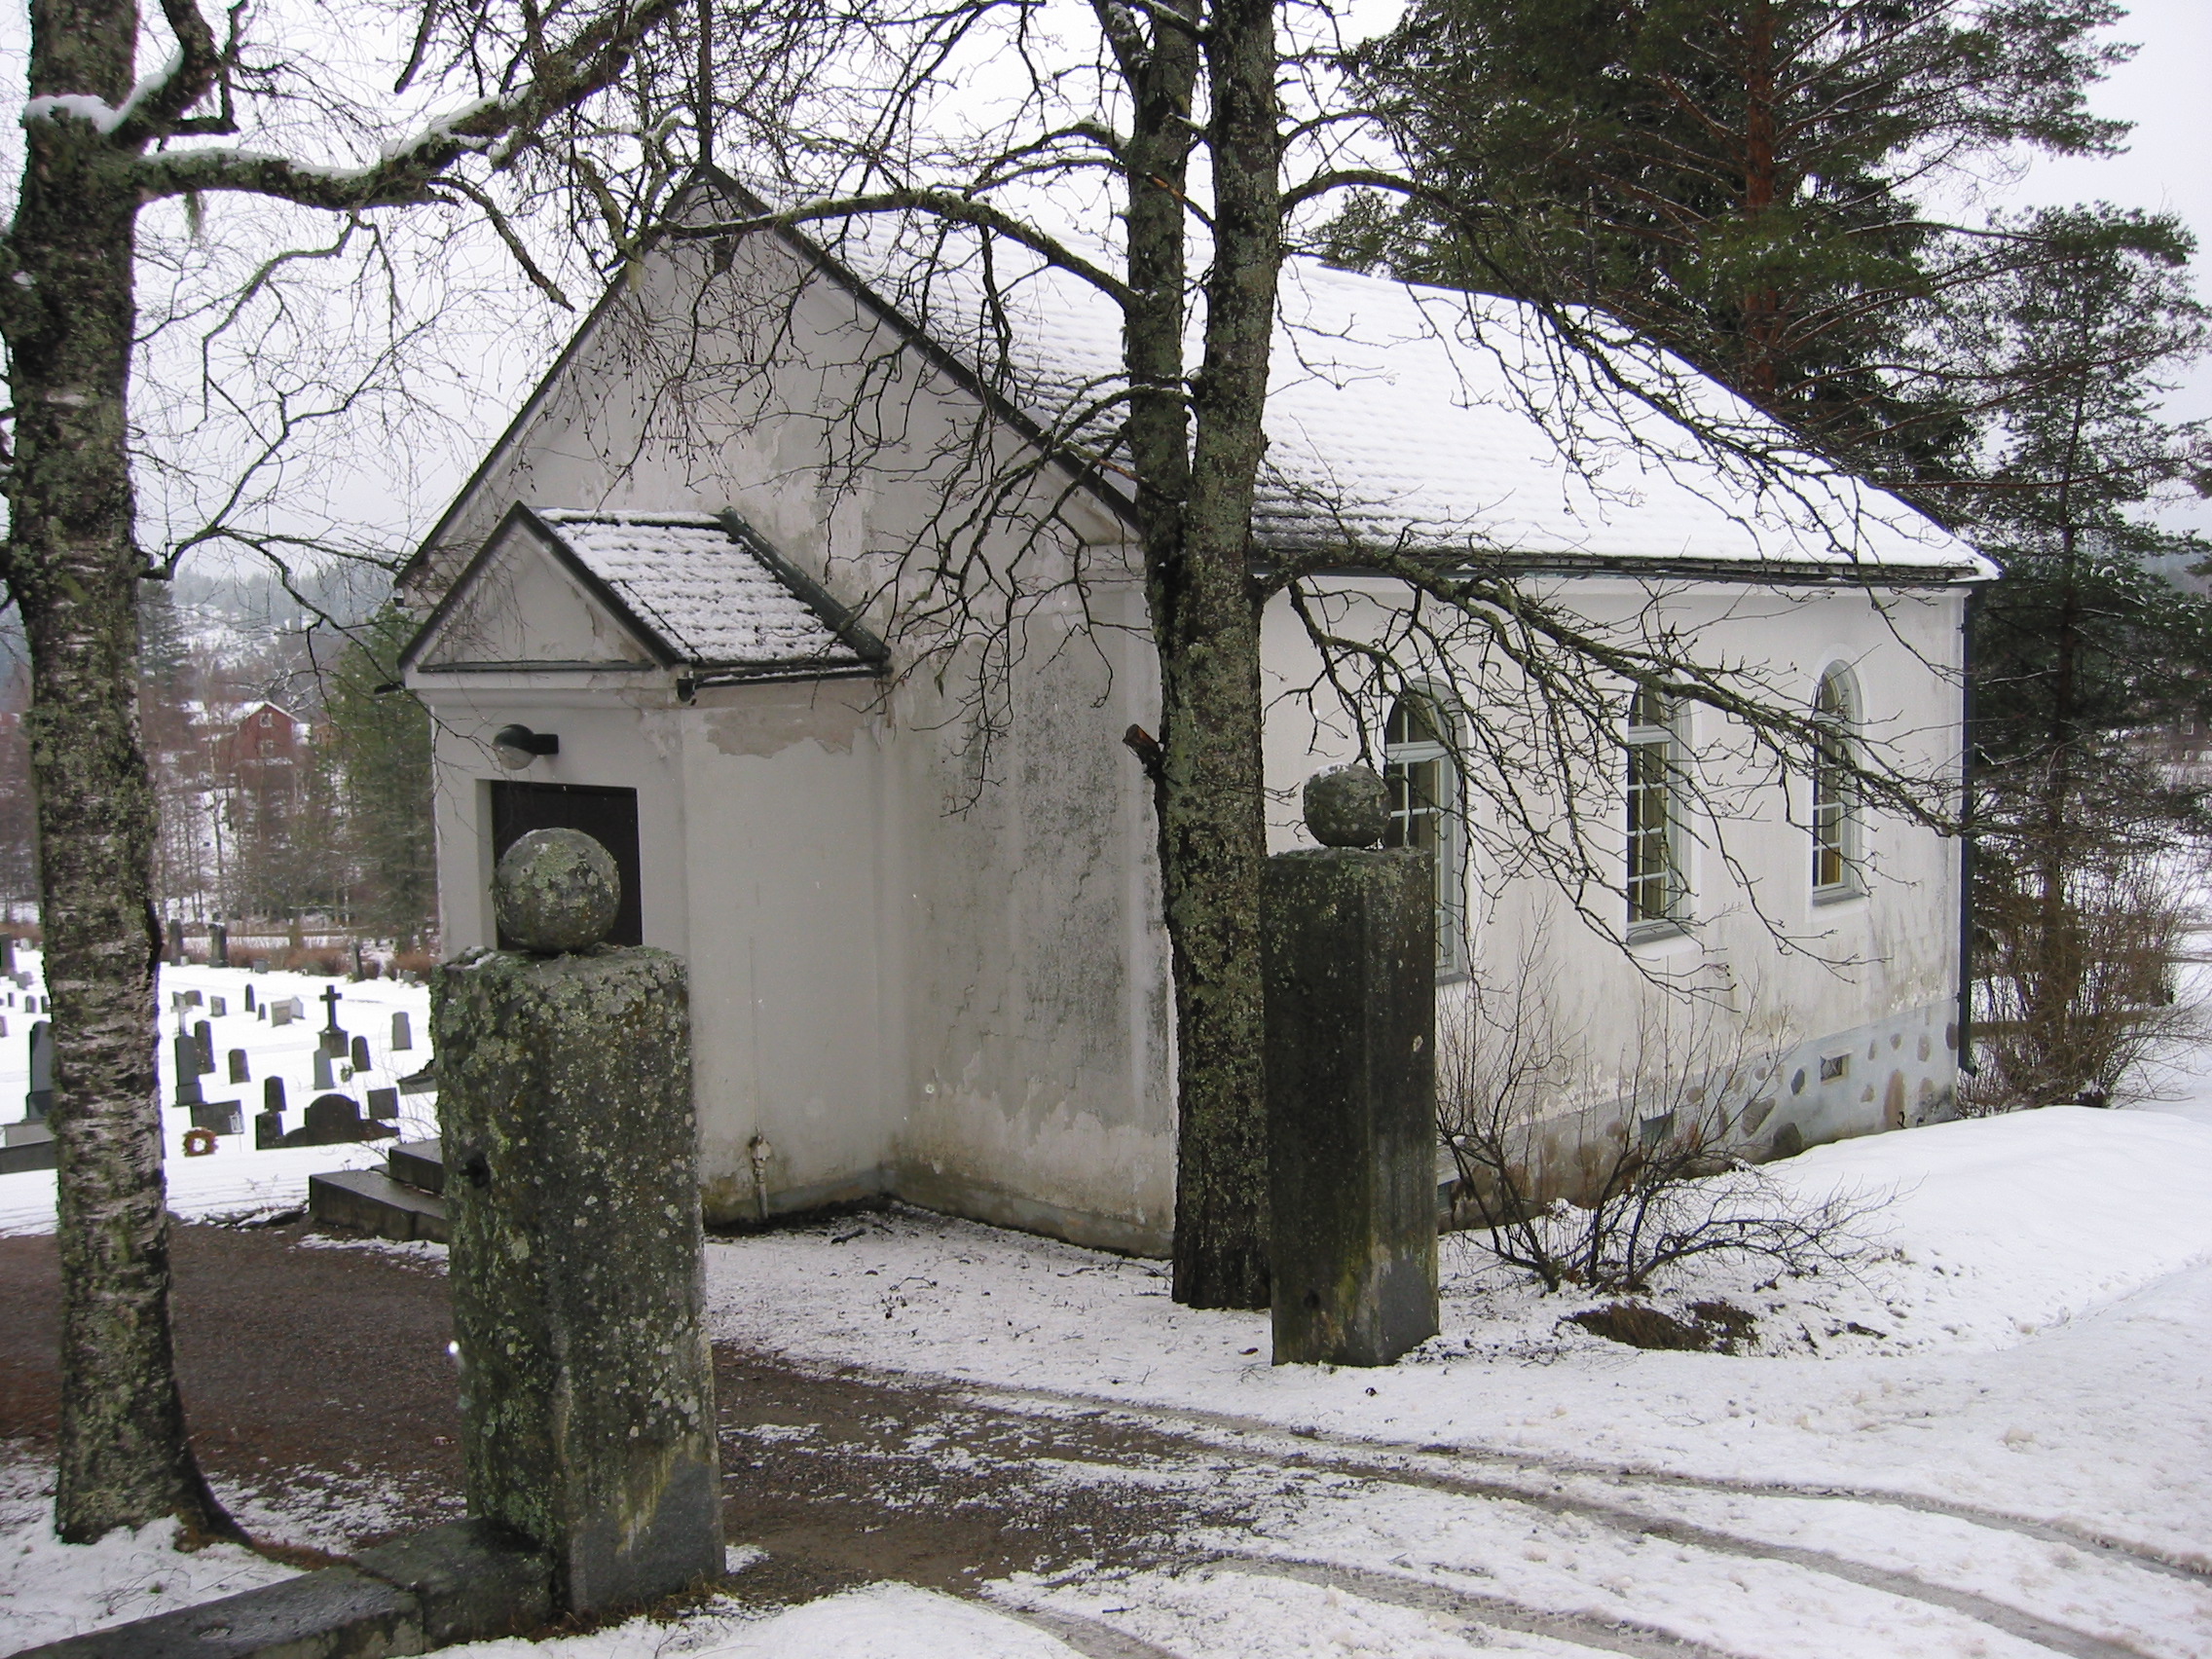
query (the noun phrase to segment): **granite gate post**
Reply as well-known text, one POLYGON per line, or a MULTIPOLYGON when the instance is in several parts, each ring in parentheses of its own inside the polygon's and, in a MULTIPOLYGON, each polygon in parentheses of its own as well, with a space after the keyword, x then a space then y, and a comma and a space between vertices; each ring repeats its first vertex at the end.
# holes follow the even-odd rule
POLYGON ((1306 786, 1306 819, 1322 847, 1271 857, 1265 886, 1265 1051, 1270 1157, 1273 1361, 1386 1365, 1438 1331, 1436 1125, 1434 1104, 1435 899, 1433 863, 1424 850, 1376 848, 1389 822, 1382 779, 1364 766, 1320 773, 1306 786))
POLYGON ((603 946, 620 890, 613 861, 590 836, 557 829, 525 835, 499 862, 495 894, 502 928, 529 952, 475 952, 436 971, 433 1007, 469 1514, 508 1525, 553 1557, 557 1606, 578 1612, 646 1600, 723 1570, 712 1371, 703 1315, 702 1230, 695 1150, 685 964, 666 951, 603 946))

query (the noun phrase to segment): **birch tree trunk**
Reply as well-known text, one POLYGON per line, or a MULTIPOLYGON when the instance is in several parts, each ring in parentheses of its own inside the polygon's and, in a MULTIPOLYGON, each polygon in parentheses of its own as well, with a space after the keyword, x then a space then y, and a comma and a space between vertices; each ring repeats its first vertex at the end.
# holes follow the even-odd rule
POLYGON ((1278 122, 1273 0, 1234 0, 1209 12, 1204 46, 1216 223, 1201 364, 1187 389, 1182 386, 1188 119, 1198 68, 1198 45, 1170 23, 1157 23, 1145 76, 1132 77, 1138 114, 1130 157, 1129 273, 1138 301, 1128 309, 1126 346, 1151 622, 1162 678, 1159 790, 1164 895, 1178 1011, 1178 1155, 1172 1294, 1194 1308, 1257 1308, 1269 1303, 1259 886, 1264 859, 1258 592, 1250 571, 1251 526, 1281 251, 1278 122), (1198 429, 1187 444, 1186 398, 1198 429))
MULTIPOLYGON (((40 891, 55 1040, 57 1226, 64 1301, 56 1531, 73 1542, 174 1514, 203 1530, 235 1531, 207 1490, 189 1448, 172 1364, 167 1231, 156 1066, 155 968, 160 948, 151 881, 158 809, 137 728, 137 585, 148 566, 135 541, 127 402, 134 338, 133 253, 139 208, 166 197, 240 192, 345 213, 435 201, 442 182, 488 206, 482 190, 450 179, 458 164, 509 166, 557 119, 609 85, 675 0, 612 0, 564 20, 571 32, 556 44, 533 16, 514 41, 498 96, 475 98, 361 167, 337 168, 246 146, 172 147, 168 139, 236 134, 234 71, 247 58, 238 11, 226 44, 192 0, 161 0, 176 48, 164 70, 141 85, 133 79, 140 19, 131 0, 32 0, 25 166, 15 216, 0 243, 0 323, 15 409, 5 486, 12 516, 1 573, 22 615, 31 656, 32 701, 26 721, 41 847, 40 891), (191 112, 219 93, 218 113, 191 112)), ((477 74, 506 14, 494 5, 465 17, 452 55, 477 74)), ((444 14, 425 8, 413 76, 444 14)))
MULTIPOLYGON (((167 1232, 156 1067, 155 969, 160 947, 150 886, 157 807, 138 734, 136 587, 144 563, 134 542, 126 403, 134 319, 132 267, 137 194, 88 123, 30 122, 19 203, 0 273, 0 316, 15 408, 7 574, 28 637, 33 694, 26 721, 40 838, 40 895, 55 1045, 58 1238, 62 1279, 62 1385, 56 1530, 72 1542, 171 1514, 203 1530, 233 1530, 207 1491, 189 1449, 171 1362, 167 1232)), ((138 18, 119 0, 34 0, 29 86, 32 96, 87 92, 119 106, 130 90, 138 18)))

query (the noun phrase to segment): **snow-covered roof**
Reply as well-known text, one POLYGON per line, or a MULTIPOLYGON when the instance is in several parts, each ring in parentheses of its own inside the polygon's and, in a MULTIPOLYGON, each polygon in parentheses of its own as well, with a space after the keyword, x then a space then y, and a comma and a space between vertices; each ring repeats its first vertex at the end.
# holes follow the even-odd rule
MULTIPOLYGON (((1279 556, 1383 549, 1453 552, 1567 569, 1593 566, 1826 567, 1835 573, 1925 580, 1986 578, 1996 570, 1964 542, 1896 498, 1839 469, 1718 383, 1592 314, 1574 317, 1594 353, 1570 348, 1535 307, 1503 298, 1402 283, 1293 259, 1283 268, 1254 533, 1262 551, 1279 556)), ((828 240, 836 256, 877 298, 1041 428, 1097 466, 1111 493, 1127 498, 1126 462, 1116 436, 1123 373, 1121 309, 1087 281, 1046 266, 1013 271, 1002 244, 986 297, 977 261, 923 263, 880 221, 828 240)))
POLYGON ((615 596, 675 661, 705 668, 865 669, 881 654, 825 596, 735 518, 693 514, 539 508, 533 516, 571 558, 615 596))

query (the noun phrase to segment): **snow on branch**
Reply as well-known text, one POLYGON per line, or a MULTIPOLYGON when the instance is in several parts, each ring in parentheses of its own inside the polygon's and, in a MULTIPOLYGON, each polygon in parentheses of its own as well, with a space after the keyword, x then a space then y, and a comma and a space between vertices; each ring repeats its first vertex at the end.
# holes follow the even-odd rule
POLYGON ((470 101, 436 118, 364 166, 331 166, 242 148, 211 147, 173 151, 143 157, 136 163, 142 189, 149 199, 213 191, 257 194, 311 207, 339 211, 420 203, 436 199, 432 187, 457 161, 480 155, 496 168, 509 165, 546 123, 607 88, 624 70, 642 40, 676 9, 677 0, 645 0, 635 8, 611 7, 563 48, 539 55, 531 78, 509 93, 470 101))

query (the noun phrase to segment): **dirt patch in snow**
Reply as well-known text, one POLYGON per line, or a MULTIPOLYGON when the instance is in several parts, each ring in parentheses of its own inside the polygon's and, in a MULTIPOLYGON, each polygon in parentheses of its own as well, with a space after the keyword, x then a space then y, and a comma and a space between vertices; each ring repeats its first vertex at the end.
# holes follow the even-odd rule
MULTIPOLYGON (((720 1344, 716 1351, 728 1538, 765 1549, 742 1576, 748 1599, 783 1603, 885 1578, 956 1591, 1015 1571, 1050 1575, 1086 1564, 1142 1567, 1168 1559, 1179 1533, 1232 1519, 1232 1506, 1211 1492, 1212 1470, 1189 1447, 1119 1421, 1027 1416, 968 1405, 952 1389, 796 1368, 720 1344)), ((260 1229, 183 1225, 172 1230, 178 1365, 197 1449, 227 1503, 256 1537, 336 1551, 460 1513, 462 1478, 448 1291, 440 1263, 382 1248, 335 1248, 297 1225, 260 1229)), ((51 1467, 57 1402, 58 1270, 52 1236, 0 1238, 0 1441, 51 1467)))
POLYGON ((719 1346, 717 1363, 727 1534, 767 1552, 738 1581, 749 1598, 790 1602, 883 1578, 970 1594, 983 1581, 1021 1572, 1049 1578, 1077 1567, 1141 1567, 1170 1561, 1190 1532, 1240 1520, 1242 1507, 1217 1492, 1217 1471, 1193 1445, 1099 1415, 1051 1419, 976 1406, 946 1386, 900 1385, 850 1374, 809 1373, 719 1346))

